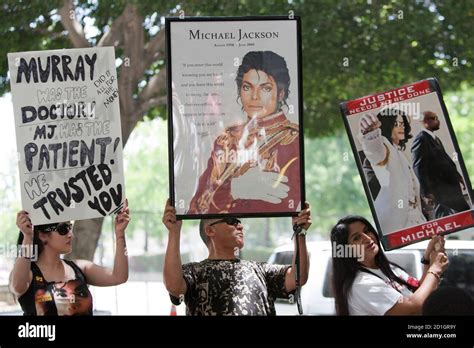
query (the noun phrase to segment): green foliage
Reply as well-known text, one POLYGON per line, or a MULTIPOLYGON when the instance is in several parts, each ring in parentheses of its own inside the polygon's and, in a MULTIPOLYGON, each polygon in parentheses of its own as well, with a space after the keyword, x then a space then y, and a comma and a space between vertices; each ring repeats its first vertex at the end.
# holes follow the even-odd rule
POLYGON ((474 123, 472 117, 472 111, 474 108, 474 88, 470 88, 465 84, 463 84, 460 90, 456 92, 447 94, 445 100, 452 124, 455 131, 456 135, 467 170, 470 175, 470 181, 473 182, 474 176, 474 123))
MULTIPOLYGON (((183 12, 185 16, 299 15, 302 19, 303 73, 305 133, 310 137, 335 134, 343 128, 338 108, 339 102, 433 76, 438 78, 445 91, 458 90, 463 82, 472 85, 474 73, 472 66, 474 55, 471 44, 474 33, 474 2, 450 0, 440 2, 412 1, 383 1, 349 0, 336 2, 327 0, 313 1, 298 0, 288 1, 273 0, 205 1, 190 0, 176 1, 115 1, 109 0, 93 1, 79 0, 77 4, 76 16, 83 25, 88 16, 98 31, 87 36, 92 45, 106 32, 128 3, 135 4, 144 18, 145 35, 147 40, 156 33, 164 16, 176 16, 183 12)), ((0 17, 0 33, 3 43, 0 53, 5 58, 0 61, 0 95, 8 91, 6 52, 59 48, 66 48, 71 46, 64 32, 56 10, 61 0, 28 2, 8 1, 4 3, 0 17)), ((164 66, 162 61, 148 71, 142 79, 146 82, 164 66)), ((155 108, 149 112, 148 118, 166 117, 165 108, 155 108)), ((121 49, 117 49, 117 56, 121 57, 123 53, 121 49)))
POLYGON ((33 3, 26 1, 7 0, 1 5, 0 20, 0 35, 2 44, 0 50, 0 55, 2 58, 0 61, 0 95, 2 95, 10 89, 9 83, 7 79, 8 64, 7 57, 7 53, 12 52, 42 50, 57 48, 67 48, 71 47, 68 38, 61 33, 64 30, 62 26, 51 14, 56 12, 57 7, 60 1, 34 1, 33 3))
MULTIPOLYGON (((164 254, 157 254, 155 255, 145 255, 131 256, 129 259, 129 266, 131 271, 136 272, 155 272, 163 270, 164 260, 164 254)), ((190 260, 189 254, 185 253, 181 253, 182 262, 183 264, 189 262, 190 260)))
POLYGON ((348 139, 345 132, 340 132, 334 136, 312 139, 305 139, 305 172, 307 200, 312 204, 313 228, 324 236, 328 236, 331 228, 339 218, 345 215, 354 214, 370 216, 370 211, 348 139))
POLYGON ((8 162, 12 164, 5 172, 0 172, 0 226, 2 226, 0 230, 0 243, 16 243, 18 236, 18 229, 16 225, 16 214, 21 209, 20 202, 20 197, 18 197, 16 189, 18 184, 17 179, 17 172, 16 161, 12 158, 7 158, 8 162))
POLYGON ((12 209, 4 210, 0 211, 0 223, 2 227, 0 231, 0 243, 15 244, 19 235, 19 231, 16 225, 16 212, 21 209, 17 203, 12 209))
POLYGON ((126 194, 130 207, 133 207, 133 213, 136 218, 133 218, 128 229, 131 234, 136 230, 148 231, 149 235, 161 236, 163 231, 161 219, 166 200, 169 195, 168 174, 167 132, 166 123, 160 120, 140 123, 135 132, 130 139, 125 154, 124 159, 126 164, 125 171, 125 184, 127 189, 126 194))
MULTIPOLYGON (((411 1, 383 1, 351 0, 335 2, 327 0, 313 1, 242 0, 234 1, 198 0, 178 1, 121 1, 106 0, 96 1, 78 0, 75 15, 82 24, 89 22, 96 28, 95 32, 87 33, 88 40, 94 45, 122 12, 128 2, 135 4, 143 16, 146 40, 155 35, 161 24, 163 16, 178 15, 181 10, 187 16, 289 15, 291 10, 302 19, 303 76, 304 100, 306 194, 312 205, 313 229, 326 236, 331 226, 343 215, 353 213, 370 216, 370 212, 339 111, 339 102, 433 76, 440 81, 451 118, 471 179, 474 172, 474 123, 469 112, 474 108, 473 70, 474 52, 472 48, 474 9, 474 2, 449 0, 441 2, 411 1)), ((135 214, 129 227, 130 232, 147 230, 151 236, 162 238, 164 230, 160 221, 164 204, 168 194, 167 132, 165 122, 149 121, 158 116, 166 119, 166 107, 157 107, 150 111, 134 132, 125 150, 127 196, 135 214)), ((61 0, 35 1, 30 2, 7 0, 1 5, 0 20, 0 34, 2 41, 0 67, 0 95, 9 90, 6 53, 11 52, 65 48, 72 47, 56 13, 61 0)), ((271 246, 279 243, 279 237, 289 238, 291 234, 290 218, 248 219, 246 227, 251 233, 247 235, 247 246, 271 246)), ((1 181, 9 184, 0 185, 0 241, 14 241, 16 237, 14 216, 20 205, 19 198, 13 194, 16 183, 11 181, 13 173, 2 174, 1 181)), ((161 60, 152 65, 143 78, 145 82, 166 64, 161 60)), ((116 49, 116 55, 121 58, 124 50, 116 49)), ((186 221, 186 227, 194 225, 186 221)))

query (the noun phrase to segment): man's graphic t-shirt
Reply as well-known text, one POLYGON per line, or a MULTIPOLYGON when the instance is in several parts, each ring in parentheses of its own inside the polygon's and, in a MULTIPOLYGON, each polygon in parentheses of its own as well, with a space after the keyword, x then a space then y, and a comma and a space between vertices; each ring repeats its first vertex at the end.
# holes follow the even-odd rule
POLYGON ((273 265, 267 263, 236 259, 232 260, 213 260, 207 259, 200 262, 189 263, 182 266, 184 279, 187 286, 187 291, 180 299, 170 295, 173 303, 178 305, 183 299, 186 305, 186 315, 275 315, 274 299, 288 297, 285 287, 285 276, 290 265, 273 265))

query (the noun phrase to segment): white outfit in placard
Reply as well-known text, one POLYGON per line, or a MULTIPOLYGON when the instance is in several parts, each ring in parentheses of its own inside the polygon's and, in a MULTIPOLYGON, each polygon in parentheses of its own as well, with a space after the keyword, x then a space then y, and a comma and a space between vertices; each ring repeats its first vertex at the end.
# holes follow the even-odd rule
POLYGON ((420 195, 420 184, 409 163, 403 152, 389 142, 382 134, 379 128, 363 135, 359 133, 359 138, 364 152, 371 165, 380 184, 380 190, 374 202, 375 207, 381 226, 383 235, 399 230, 424 223, 426 219, 422 213, 420 195))
MULTIPOLYGON (((403 297, 409 297, 413 294, 407 287, 396 282, 391 282, 389 278, 383 274, 380 269, 368 269, 373 273, 377 274, 378 276, 363 271, 359 271, 356 277, 349 293, 348 299, 349 315, 384 315, 389 310, 403 297)), ((391 266, 395 274, 403 280, 408 281, 410 277, 407 273, 397 267, 391 266)))

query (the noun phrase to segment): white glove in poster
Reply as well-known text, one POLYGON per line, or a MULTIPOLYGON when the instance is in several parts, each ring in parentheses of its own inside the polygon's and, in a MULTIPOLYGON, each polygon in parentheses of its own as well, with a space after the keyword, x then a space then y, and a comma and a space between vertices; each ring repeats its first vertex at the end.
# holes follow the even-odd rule
POLYGON ((170 195, 179 217, 194 218, 226 215, 255 216, 283 216, 294 215, 301 210, 304 194, 302 111, 300 64, 299 19, 264 17, 256 19, 226 18, 202 19, 167 19, 169 111, 170 195))
POLYGON ((385 249, 389 250, 430 238, 439 234, 443 235, 464 229, 474 225, 472 205, 472 190, 467 173, 438 83, 435 79, 428 79, 385 92, 364 97, 341 104, 342 114, 359 170, 379 233, 385 249))
POLYGON ((112 47, 100 48, 70 49, 29 52, 9 53, 8 57, 16 131, 22 207, 28 213, 34 225, 100 217, 117 212, 124 200, 124 187, 120 115, 114 51, 112 47))

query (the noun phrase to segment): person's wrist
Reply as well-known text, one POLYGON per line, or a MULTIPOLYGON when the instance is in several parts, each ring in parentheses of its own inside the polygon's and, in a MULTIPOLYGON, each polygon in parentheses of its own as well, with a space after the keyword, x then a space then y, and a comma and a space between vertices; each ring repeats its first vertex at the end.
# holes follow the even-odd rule
POLYGON ((35 253, 31 250, 29 250, 21 249, 18 256, 24 259, 31 261, 36 261, 37 259, 36 255, 33 254, 35 253))
POLYGON ((23 234, 23 239, 22 244, 32 244, 33 242, 33 236, 28 234, 23 234))
POLYGON ((115 229, 115 235, 117 238, 123 236, 124 238, 125 234, 125 229, 115 229))
POLYGON ((305 237, 307 233, 307 229, 303 227, 298 234, 299 237, 305 237))
POLYGON ((440 272, 435 271, 430 269, 431 270, 428 270, 427 274, 432 274, 438 281, 439 282, 440 282, 442 278, 441 279, 441 275, 440 272))
POLYGON ((420 261, 422 264, 426 265, 430 265, 430 259, 428 255, 428 257, 425 255, 423 255, 420 261))
POLYGON ((442 272, 441 268, 433 265, 430 267, 429 268, 427 272, 433 272, 440 276, 441 276, 442 272))
POLYGON ((170 238, 171 238, 178 236, 179 238, 180 233, 180 229, 170 228, 168 228, 168 232, 169 232, 168 234, 170 238))
POLYGON ((121 232, 116 231, 115 234, 115 236, 117 240, 121 239, 125 239, 125 231, 121 231, 121 232))
POLYGON ((38 248, 32 243, 30 243, 23 241, 22 245, 18 249, 18 257, 19 257, 32 261, 36 261, 37 259, 38 248))

